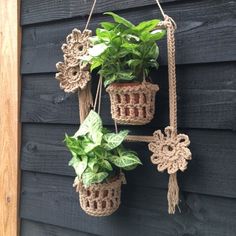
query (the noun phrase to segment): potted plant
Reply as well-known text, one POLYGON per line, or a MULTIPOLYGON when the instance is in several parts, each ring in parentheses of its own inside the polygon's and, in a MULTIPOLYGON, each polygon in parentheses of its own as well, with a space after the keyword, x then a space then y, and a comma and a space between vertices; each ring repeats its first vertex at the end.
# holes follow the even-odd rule
POLYGON ((74 186, 79 193, 81 208, 88 214, 94 216, 106 216, 111 214, 118 209, 120 202, 121 185, 125 182, 125 177, 121 170, 131 170, 142 163, 135 152, 125 149, 122 144, 128 133, 127 129, 118 133, 113 133, 103 127, 100 116, 92 110, 81 125, 79 129, 74 136, 70 136, 66 135, 65 139, 65 143, 72 155, 72 158, 69 163, 75 170, 76 175, 74 186))
POLYGON ((140 125, 148 123, 152 120, 155 112, 155 97, 156 93, 159 89, 158 85, 148 82, 148 77, 151 69, 158 68, 157 57, 158 59, 159 51, 156 41, 162 39, 165 34, 165 30, 157 28, 160 20, 156 19, 142 22, 136 25, 112 12, 108 12, 103 14, 113 16, 114 22, 101 22, 101 28, 96 28, 96 36, 90 37, 92 46, 89 50, 89 56, 83 59, 91 64, 91 70, 98 68, 98 72, 103 79, 106 90, 110 94, 112 118, 118 123, 123 124, 140 125))

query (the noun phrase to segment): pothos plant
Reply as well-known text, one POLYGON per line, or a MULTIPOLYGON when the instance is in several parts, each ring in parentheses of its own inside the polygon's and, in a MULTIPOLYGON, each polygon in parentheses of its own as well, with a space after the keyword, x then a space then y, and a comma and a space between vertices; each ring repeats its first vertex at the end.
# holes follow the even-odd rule
POLYGON ((98 73, 103 77, 105 87, 114 82, 141 81, 148 76, 151 69, 154 68, 158 68, 157 59, 159 55, 159 50, 156 41, 162 39, 165 34, 165 30, 155 28, 161 20, 155 19, 148 21, 144 21, 136 25, 114 13, 110 12, 103 13, 113 17, 114 22, 101 22, 101 28, 96 28, 96 35, 90 38, 93 46, 89 50, 89 55, 83 58, 84 61, 91 64, 91 72, 98 67, 98 73))
POLYGON ((89 187, 90 185, 107 181, 113 177, 117 176, 120 172, 120 169, 127 170, 132 170, 142 163, 134 151, 127 150, 123 147, 122 143, 129 132, 127 130, 121 131, 118 133, 113 133, 108 130, 103 128, 101 118, 96 112, 92 110, 82 124, 77 132, 72 136, 65 135, 65 143, 72 155, 72 158, 68 164, 73 167, 78 178, 81 180, 85 187, 89 187))

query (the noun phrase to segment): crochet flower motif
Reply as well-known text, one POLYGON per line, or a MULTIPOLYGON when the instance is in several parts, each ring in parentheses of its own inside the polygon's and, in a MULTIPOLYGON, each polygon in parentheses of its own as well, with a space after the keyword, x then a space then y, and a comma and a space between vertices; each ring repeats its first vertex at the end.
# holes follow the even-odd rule
POLYGON ((60 81, 60 88, 64 90, 66 92, 76 92, 80 87, 80 89, 84 89, 87 84, 87 82, 91 80, 91 75, 89 71, 85 69, 84 71, 81 67, 81 66, 77 65, 79 66, 70 67, 65 64, 66 63, 60 62, 56 64, 57 68, 60 72, 56 74, 56 79, 60 81))
POLYGON ((88 30, 81 31, 77 29, 74 29, 71 34, 68 35, 66 41, 67 43, 62 45, 62 50, 64 54, 64 62, 58 62, 56 65, 58 71, 59 71, 56 75, 56 79, 60 81, 60 88, 67 92, 74 92, 80 89, 84 89, 91 77, 89 70, 89 65, 85 64, 81 61, 81 57, 88 55, 88 50, 91 46, 89 38, 92 34, 92 31, 88 30))
POLYGON ((82 33, 81 31, 77 29, 73 29, 72 33, 67 36, 66 41, 67 43, 62 45, 62 50, 64 54, 64 60, 67 64, 69 66, 73 66, 71 67, 77 66, 80 64, 80 60, 81 56, 88 55, 88 50, 91 46, 89 39, 92 35, 92 31, 90 30, 84 30, 82 33))
POLYGON ((187 168, 188 160, 191 160, 191 153, 188 147, 190 145, 190 141, 188 136, 184 134, 178 134, 174 131, 173 127, 167 126, 164 131, 164 135, 160 130, 155 131, 153 135, 155 140, 148 145, 149 149, 153 154, 151 157, 151 162, 157 165, 158 171, 162 172, 167 169, 168 174, 173 174, 179 170, 183 171, 187 168))

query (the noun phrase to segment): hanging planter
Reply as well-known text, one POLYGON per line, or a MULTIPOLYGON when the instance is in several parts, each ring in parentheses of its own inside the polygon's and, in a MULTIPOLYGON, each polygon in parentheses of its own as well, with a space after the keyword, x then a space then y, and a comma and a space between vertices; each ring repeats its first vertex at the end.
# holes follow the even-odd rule
POLYGON ((159 89, 158 85, 147 82, 141 83, 114 83, 109 86, 106 90, 109 94, 111 103, 111 111, 112 117, 116 122, 120 124, 124 124, 141 125, 149 123, 153 118, 155 111, 155 97, 156 93, 159 89))
POLYGON ((90 38, 92 46, 88 51, 89 55, 83 58, 85 62, 91 64, 91 70, 98 68, 98 72, 103 79, 106 90, 109 93, 111 102, 111 111, 112 117, 118 124, 140 125, 147 124, 153 119, 155 111, 155 99, 156 93, 159 89, 158 85, 151 83, 149 77, 150 70, 158 67, 157 59, 159 54, 159 50, 156 41, 162 39, 165 34, 165 30, 156 28, 160 20, 153 20, 141 22, 136 26, 129 21, 111 12, 104 13, 113 17, 114 22, 101 22, 101 28, 96 29, 96 36, 90 38))
POLYGON ((69 163, 75 170, 77 176, 76 177, 73 185, 79 193, 81 208, 88 214, 94 216, 108 216, 117 210, 120 204, 121 185, 125 183, 125 177, 121 170, 132 170, 142 163, 135 152, 126 149, 121 145, 129 132, 125 130, 118 133, 113 133, 102 127, 102 122, 100 116, 92 110, 81 125, 78 131, 71 137, 66 135, 65 142, 72 155, 72 159, 69 163))
POLYGON ((56 77, 60 82, 61 88, 68 92, 78 91, 88 91, 80 94, 80 116, 82 123, 78 131, 71 137, 66 135, 65 142, 72 155, 69 165, 75 169, 76 177, 73 185, 79 193, 81 207, 88 214, 94 216, 108 216, 117 210, 120 204, 121 185, 125 183, 125 177, 121 170, 131 170, 141 163, 135 152, 127 150, 121 145, 124 140, 149 143, 148 148, 152 152, 151 162, 157 166, 157 170, 162 172, 166 170, 170 176, 169 180, 167 197, 168 201, 168 212, 173 215, 179 203, 179 189, 176 172, 185 170, 191 157, 191 152, 188 147, 191 142, 186 134, 178 134, 177 127, 177 105, 175 59, 175 42, 174 33, 177 26, 171 17, 165 15, 158 0, 156 0, 165 21, 155 20, 142 22, 136 26, 122 17, 110 12, 105 14, 112 16, 115 22, 101 22, 102 28, 96 29, 96 36, 91 37, 91 31, 86 31, 96 2, 94 1, 85 29, 82 34, 79 30, 73 30, 71 35, 67 36, 67 43, 63 47, 65 61, 57 64, 59 72, 56 77), (146 124, 152 120, 155 112, 155 95, 159 89, 158 85, 151 83, 148 77, 151 68, 158 68, 157 60, 159 53, 156 41, 164 37, 167 30, 168 68, 169 94, 169 126, 165 128, 164 133, 159 130, 155 131, 152 136, 146 136, 128 135, 127 131, 118 132, 116 123, 138 125, 146 124), (115 121, 116 134, 102 127, 101 117, 93 110, 89 112, 91 104, 95 110, 98 102, 98 113, 100 112, 102 88, 102 79, 110 96, 112 117, 115 121), (89 68, 91 72, 98 67, 100 76, 95 102, 91 103, 91 90, 87 83, 90 79, 89 68), (85 47, 81 47, 82 40, 85 47), (74 54, 74 48, 78 51, 74 54))
POLYGON ((121 173, 121 174, 101 184, 92 184, 91 186, 87 187, 86 187, 80 182, 78 178, 75 181, 74 186, 76 186, 76 191, 79 192, 79 196, 81 208, 88 214, 92 216, 106 216, 110 215, 116 211, 119 208, 121 195, 121 185, 125 183, 125 178, 123 173, 121 173))

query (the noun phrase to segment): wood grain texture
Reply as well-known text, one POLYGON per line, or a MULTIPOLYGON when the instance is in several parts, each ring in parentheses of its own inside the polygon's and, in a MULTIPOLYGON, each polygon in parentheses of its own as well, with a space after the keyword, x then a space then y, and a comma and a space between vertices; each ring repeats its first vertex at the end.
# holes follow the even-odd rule
POLYGON ((68 229, 56 226, 47 224, 43 224, 43 223, 26 220, 22 220, 21 232, 21 236, 97 236, 94 234, 86 233, 68 229))
MULTIPOLYGON (((236 163, 235 157, 236 153, 236 148, 235 143, 236 137, 236 133, 228 131, 192 130, 184 130, 184 133, 189 135, 191 142, 191 150, 193 155, 193 159, 189 164, 187 171, 178 174, 180 187, 183 190, 191 192, 231 197, 236 197, 236 187, 235 183, 236 179, 235 167, 236 163)), ((70 176, 74 176, 74 172, 72 168, 67 165, 71 155, 67 151, 62 141, 65 133, 72 134, 76 131, 78 127, 66 125, 59 125, 25 124, 23 127, 23 134, 21 158, 21 165, 22 169, 34 172, 39 172, 70 176)), ((126 146, 138 152, 139 156, 143 163, 143 166, 139 167, 133 171, 127 173, 128 182, 142 186, 156 188, 167 188, 168 176, 169 175, 157 172, 156 168, 150 161, 150 153, 145 143, 127 143, 126 146)), ((143 129, 133 129, 129 126, 132 134, 151 134, 153 130, 143 129)))
MULTIPOLYGON (((84 16, 89 14, 93 1, 83 0, 77 0, 57 1, 56 4, 54 0, 23 0, 22 5, 21 24, 24 25, 45 22, 55 20, 67 19, 78 16, 84 16)), ((115 0, 111 1, 107 0, 101 0, 96 2, 96 6, 94 10, 94 14, 101 13, 108 11, 112 11, 133 8, 139 7, 143 7, 149 5, 155 5, 155 0, 115 0)), ((177 1, 182 1, 180 0, 162 0, 160 1, 165 7, 165 3, 177 1)))
POLYGON ((20 1, 12 0, 5 1, 0 1, 0 89, 1 93, 0 106, 0 181, 0 236, 14 236, 18 235, 18 225, 19 219, 18 215, 19 175, 19 130, 20 126, 19 119, 19 100, 20 80, 19 78, 20 38, 19 17, 20 1))
MULTIPOLYGON (((123 187, 121 208, 113 216, 102 218, 88 217, 80 208, 77 195, 72 187, 74 172, 68 165, 70 156, 63 143, 64 133, 73 134, 78 128, 78 111, 77 96, 66 94, 59 89, 58 83, 54 78, 56 69, 54 64, 62 58, 61 45, 74 27, 83 29, 92 0, 22 0, 21 21, 23 28, 23 44, 21 70, 23 74, 22 88, 21 118, 23 125, 21 156, 21 167, 23 171, 21 199, 22 236, 134 236, 233 236, 236 232, 236 158, 236 133, 231 130, 236 130, 236 69, 236 20, 235 15, 236 5, 234 0, 162 0, 164 9, 178 24, 176 35, 177 59, 178 119, 181 130, 190 136, 193 159, 184 173, 178 173, 178 179, 181 190, 181 213, 171 216, 167 214, 167 193, 168 175, 159 173, 150 161, 150 154, 145 143, 127 143, 126 145, 139 153, 143 165, 131 172, 125 173, 129 184, 123 187)), ((116 11, 123 16, 136 23, 154 18, 161 18, 160 13, 154 1, 148 0, 113 0, 99 0, 97 4, 90 28, 94 30, 101 21, 108 19, 101 14, 105 11, 116 11)), ((152 73, 152 79, 160 85, 160 91, 157 96, 157 110, 155 119, 150 125, 139 127, 127 127, 134 134, 151 134, 156 128, 168 125, 168 97, 166 44, 164 39, 160 44, 160 70, 152 73)), ((113 129, 113 122, 110 117, 108 96, 104 93, 102 99, 102 115, 104 124, 113 129)), ((96 82, 93 82, 93 93, 96 88, 96 82)), ((9 182, 3 181, 10 188, 9 182)), ((10 199, 5 194, 5 200, 10 199)))
MULTIPOLYGON (((215 63, 213 64, 205 64, 182 66, 177 67, 178 106, 178 126, 184 128, 205 128, 228 129, 234 129, 236 126, 236 100, 234 99, 236 95, 236 79, 234 75, 236 63, 215 63)), ((42 75, 29 75, 23 77, 22 90, 22 97, 21 118, 22 122, 62 123, 73 124, 77 124, 79 119, 78 114, 78 102, 76 94, 67 94, 60 90, 58 81, 54 80, 55 74, 44 74, 42 75)), ((156 115, 152 123, 147 126, 152 127, 165 127, 168 123, 168 90, 167 67, 161 67, 158 72, 152 74, 153 81, 157 82, 161 88, 157 95, 156 110, 156 115)), ((102 98, 102 115, 104 124, 113 125, 113 121, 110 114, 110 103, 108 95, 105 91, 102 98)), ((93 92, 95 95, 97 78, 93 77, 93 92)))
POLYGON ((22 183, 21 216, 25 219, 29 219, 72 229, 105 236, 127 236, 131 235, 142 236, 146 235, 151 236, 177 236, 175 235, 186 236, 188 235, 195 236, 199 235, 204 236, 232 236, 236 231, 236 200, 189 193, 183 193, 181 196, 181 207, 182 213, 171 216, 167 214, 166 194, 165 190, 140 187, 128 185, 122 188, 122 204, 119 210, 115 214, 108 217, 97 218, 86 215, 80 208, 77 195, 71 185, 73 178, 58 176, 24 172, 22 183))
MULTIPOLYGON (((172 16, 176 21, 178 25, 178 29, 176 33, 176 60, 177 64, 205 63, 210 62, 231 61, 235 61, 236 55, 236 32, 235 28, 236 24, 234 13, 236 6, 232 0, 219 1, 209 0, 205 1, 181 1, 176 4, 171 4, 166 6, 166 13, 172 16), (222 8, 224 10, 222 15, 222 8)), ((24 27, 23 34, 22 67, 21 66, 22 73, 36 73, 55 72, 56 68, 55 63, 62 60, 62 55, 61 46, 65 39, 72 29, 76 27, 82 29, 85 24, 85 19, 78 18, 70 20, 55 22, 24 27)), ((155 6, 138 8, 121 12, 121 15, 136 23, 145 20, 160 17, 159 11, 155 6)), ((159 61, 161 65, 167 64, 166 49, 166 42, 163 40, 159 42, 160 48, 160 57, 159 61)), ((101 15, 95 15, 91 22, 91 29, 95 29, 101 21, 109 19, 101 15)))

